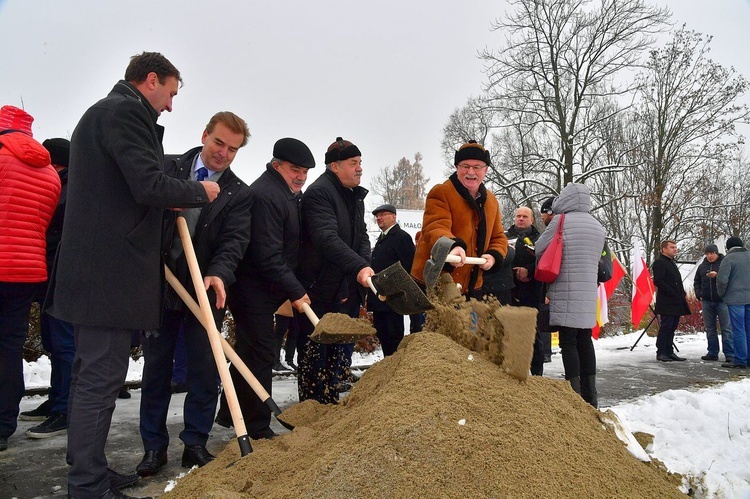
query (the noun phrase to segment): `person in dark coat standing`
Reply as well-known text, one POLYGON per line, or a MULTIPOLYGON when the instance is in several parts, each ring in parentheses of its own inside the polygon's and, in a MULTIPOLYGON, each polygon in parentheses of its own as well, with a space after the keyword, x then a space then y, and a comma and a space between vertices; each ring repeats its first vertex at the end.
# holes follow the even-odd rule
POLYGON ((164 209, 200 206, 214 200, 220 191, 217 183, 205 181, 199 182, 171 178, 163 173, 162 129, 156 122, 162 111, 170 111, 181 80, 179 71, 160 53, 145 52, 132 58, 125 72, 125 78, 116 84, 109 95, 89 108, 78 123, 72 135, 65 220, 53 280, 50 284, 51 303, 45 305, 51 315, 74 324, 76 348, 72 371, 68 428, 68 456, 72 464, 68 476, 69 497, 101 497, 120 493, 111 489, 104 450, 117 396, 126 378, 133 331, 159 328, 164 282, 160 252, 164 209))
MULTIPOLYGON (((359 185, 362 173, 361 151, 351 142, 339 137, 329 146, 325 155, 326 170, 305 192, 302 202, 302 256, 299 272, 300 281, 310 295, 311 307, 318 317, 330 312, 341 313, 356 317, 364 300, 364 289, 368 278, 375 274, 370 266, 371 250, 364 217, 364 199, 369 191, 359 185)), ((300 401, 312 399, 322 403, 338 403, 338 387, 351 354, 353 345, 321 344, 308 340, 314 329, 308 318, 300 316, 298 342, 298 388, 300 401)))
MULTIPOLYGON (((172 392, 173 361, 178 338, 182 328, 187 362, 186 382, 187 388, 183 410, 184 428, 179 436, 185 445, 181 463, 183 467, 202 466, 214 459, 205 447, 213 424, 218 397, 217 370, 206 330, 171 287, 166 290, 161 326, 157 332, 146 331, 142 342, 144 358, 140 411, 140 431, 145 454, 135 471, 141 476, 155 475, 166 462, 169 439, 166 423, 172 392)), ((245 146, 250 135, 246 122, 232 112, 219 112, 211 118, 202 134, 202 146, 191 149, 182 155, 165 156, 164 170, 167 175, 184 180, 207 180, 218 183, 221 192, 215 201, 200 208, 190 208, 179 213, 187 222, 197 259, 209 297, 215 322, 220 331, 225 313, 227 290, 234 282, 234 272, 250 240, 251 198, 248 186, 237 177, 230 167, 239 149, 245 146)), ((166 264, 182 284, 197 300, 181 239, 175 223, 178 213, 169 209, 165 212, 163 256, 166 264)))
MULTIPOLYGON (((512 292, 512 305, 535 308, 538 312, 543 302, 543 285, 534 278, 536 266, 535 243, 541 234, 534 225, 534 218, 532 210, 527 207, 519 207, 516 211, 514 224, 507 230, 507 238, 515 240, 515 249, 512 266, 514 281, 514 286, 512 292)), ((531 366, 531 375, 543 376, 544 359, 545 355, 542 334, 537 327, 531 366)))
MULTIPOLYGON (((409 234, 402 229, 397 222, 397 210, 392 204, 384 204, 371 211, 381 232, 372 251, 372 270, 377 273, 399 261, 406 272, 410 272, 415 250, 414 242, 409 234)), ((374 325, 385 356, 393 354, 404 336, 404 316, 393 311, 387 303, 379 299, 372 291, 368 289, 367 304, 368 311, 372 311, 374 325)))
POLYGON ((707 354, 700 358, 706 361, 718 361, 720 348, 717 329, 717 319, 719 323, 722 337, 721 349, 724 353, 726 362, 732 362, 734 357, 732 334, 728 309, 718 293, 716 279, 724 255, 718 252, 718 247, 714 244, 710 244, 705 247, 705 257, 696 269, 694 279, 694 291, 696 299, 701 302, 702 316, 707 336, 708 348, 707 354))
POLYGON ((652 265, 653 284, 657 287, 655 313, 659 314, 660 326, 657 336, 657 360, 664 362, 677 361, 683 361, 687 359, 675 355, 673 345, 674 335, 679 323, 680 316, 691 314, 687 300, 680 272, 674 260, 678 252, 677 244, 669 239, 661 242, 661 254, 652 265))
MULTIPOLYGON (((274 314, 287 299, 297 311, 301 312, 303 303, 311 304, 307 292, 295 275, 300 259, 300 193, 306 181, 308 170, 315 166, 313 155, 304 143, 294 138, 282 138, 274 144, 272 160, 266 165, 266 171, 249 186, 253 198, 251 243, 236 271, 236 281, 229 292, 229 305, 235 321, 236 352, 269 394, 272 393, 273 366, 276 360, 274 325, 274 314)), ((254 439, 271 438, 276 435, 270 427, 271 411, 248 385, 233 365, 230 370, 249 437, 254 439)), ((232 422, 226 398, 222 395, 220 409, 216 419, 218 424, 228 427, 232 422)))

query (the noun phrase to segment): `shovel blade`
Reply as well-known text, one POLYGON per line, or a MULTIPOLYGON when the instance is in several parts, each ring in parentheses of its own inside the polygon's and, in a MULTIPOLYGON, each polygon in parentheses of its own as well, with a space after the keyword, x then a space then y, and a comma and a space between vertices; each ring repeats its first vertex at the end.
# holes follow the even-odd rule
POLYGON ((397 313, 403 315, 410 315, 433 309, 434 308, 425 295, 406 271, 399 261, 371 277, 374 285, 378 291, 378 294, 386 297, 386 303, 397 313))
POLYGON ((443 236, 436 241, 431 250, 430 255, 430 259, 426 262, 423 274, 423 278, 429 289, 433 289, 437 283, 447 257, 455 243, 454 241, 447 237, 443 236))

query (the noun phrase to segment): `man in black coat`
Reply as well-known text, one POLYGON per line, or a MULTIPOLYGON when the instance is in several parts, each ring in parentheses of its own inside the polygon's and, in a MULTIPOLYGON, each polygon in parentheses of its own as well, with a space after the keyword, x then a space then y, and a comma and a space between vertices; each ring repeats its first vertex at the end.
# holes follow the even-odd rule
MULTIPOLYGON (((359 185, 362 173, 361 154, 356 145, 337 136, 336 141, 329 146, 325 155, 326 171, 306 190, 302 203, 302 256, 299 272, 300 280, 310 296, 312 309, 318 317, 330 312, 343 313, 355 317, 358 313, 367 279, 374 274, 370 264, 371 250, 364 217, 364 199, 368 191, 359 185)), ((298 379, 299 401, 314 399, 321 403, 338 403, 338 386, 354 345, 320 344, 308 340, 314 328, 306 317, 300 317, 298 340, 298 379)))
MULTIPOLYGON (((514 283, 512 291, 512 305, 530 307, 539 310, 543 302, 543 285, 534 278, 536 263, 536 257, 534 251, 534 245, 540 235, 534 224, 534 218, 532 210, 527 207, 518 207, 515 214, 514 225, 507 230, 508 240, 515 239, 515 250, 512 267, 514 283)), ((531 364, 531 374, 539 376, 543 375, 543 369, 545 353, 544 348, 545 343, 542 337, 542 332, 537 328, 531 364)))
POLYGON ((725 361, 729 363, 733 362, 734 353, 732 333, 728 308, 718 293, 716 279, 724 255, 719 252, 718 247, 714 244, 710 244, 705 247, 705 257, 696 269, 694 279, 694 290, 696 299, 701 302, 702 316, 704 322, 708 345, 707 354, 700 358, 706 361, 719 361, 720 343, 718 338, 717 319, 719 322, 722 336, 721 347, 725 357, 725 361))
MULTIPOLYGON (((396 223, 397 217, 396 208, 391 204, 383 204, 375 209, 372 213, 376 218, 376 222, 381 231, 382 231, 372 251, 372 270, 377 273, 397 262, 401 263, 408 274, 410 272, 415 251, 415 247, 410 235, 406 232, 396 223)), ((368 311, 372 311, 374 325, 385 356, 393 354, 404 336, 404 316, 393 311, 387 303, 377 298, 372 291, 368 289, 367 304, 368 311)))
MULTIPOLYGON (((300 259, 300 194, 310 168, 315 166, 313 155, 305 143, 293 138, 282 138, 274 146, 272 159, 266 166, 266 171, 249 186, 253 198, 251 243, 236 271, 236 282, 230 290, 229 303, 235 322, 236 341, 235 350, 268 393, 272 393, 273 366, 276 360, 274 325, 274 314, 281 304, 288 300, 297 311, 301 312, 303 303, 311 304, 307 292, 295 275, 300 259)), ((249 437, 254 439, 271 438, 276 435, 270 428, 271 413, 269 409, 251 389, 233 365, 230 370, 249 437)), ((231 415, 224 395, 222 395, 220 409, 215 422, 228 427, 231 423, 231 415)))
MULTIPOLYGON (((187 358, 187 392, 183 409, 184 428, 179 437, 185 445, 181 463, 183 467, 202 466, 213 459, 206 446, 218 401, 217 370, 206 331, 200 322, 170 287, 166 292, 161 326, 157 332, 146 331, 143 343, 144 363, 140 412, 140 430, 145 453, 136 470, 140 476, 152 476, 166 463, 169 440, 166 423, 172 391, 171 386, 175 349, 179 333, 183 329, 187 358)), ((219 112, 211 118, 202 135, 202 147, 193 148, 182 155, 170 155, 165 158, 164 171, 170 176, 184 180, 203 179, 218 183, 222 191, 215 201, 203 207, 184 210, 179 213, 186 221, 191 233, 196 256, 209 296, 216 325, 219 330, 224 317, 227 288, 234 283, 234 272, 250 240, 251 198, 248 186, 229 168, 239 149, 247 144, 249 132, 246 122, 232 112, 219 112)), ((165 211, 163 259, 181 283, 196 297, 179 233, 175 224, 177 212, 165 211)))
POLYGON ((660 314, 660 326, 657 337, 657 360, 664 362, 677 361, 683 361, 687 359, 677 356, 674 352, 673 340, 675 332, 679 323, 680 316, 691 314, 686 298, 686 294, 682 282, 682 277, 674 260, 678 251, 676 242, 667 240, 661 242, 661 254, 652 265, 653 283, 657 287, 655 313, 660 314))
POLYGON ((88 109, 72 133, 66 211, 55 276, 50 284, 51 303, 45 305, 51 315, 74 324, 76 351, 72 371, 68 431, 68 456, 72 464, 68 476, 69 497, 100 497, 120 493, 111 490, 104 450, 117 396, 126 378, 133 331, 159 328, 164 281, 160 253, 163 210, 169 208, 200 206, 214 200, 220 191, 217 183, 180 180, 168 177, 162 170, 163 152, 161 141, 163 130, 156 122, 161 112, 170 111, 181 80, 179 72, 161 53, 145 52, 132 58, 123 79, 116 84, 108 96, 88 109))

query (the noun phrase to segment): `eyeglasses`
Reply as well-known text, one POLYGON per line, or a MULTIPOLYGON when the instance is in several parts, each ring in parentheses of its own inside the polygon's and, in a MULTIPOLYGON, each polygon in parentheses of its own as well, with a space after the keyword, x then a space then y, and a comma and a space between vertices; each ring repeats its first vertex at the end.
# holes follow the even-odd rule
POLYGON ((463 171, 467 171, 471 170, 478 171, 476 172, 481 171, 487 168, 487 165, 475 166, 467 165, 463 164, 459 164, 458 163, 457 168, 463 171))

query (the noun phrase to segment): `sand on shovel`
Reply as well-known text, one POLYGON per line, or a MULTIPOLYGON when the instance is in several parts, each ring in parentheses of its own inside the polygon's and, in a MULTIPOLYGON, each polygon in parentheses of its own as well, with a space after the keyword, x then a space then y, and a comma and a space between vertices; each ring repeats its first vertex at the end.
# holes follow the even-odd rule
POLYGON ((540 498, 683 497, 678 488, 681 478, 668 475, 653 463, 644 463, 633 457, 611 429, 600 422, 597 411, 587 404, 565 382, 536 376, 523 381, 509 376, 484 353, 477 353, 440 334, 425 332, 406 336, 396 353, 369 368, 339 405, 322 405, 309 399, 284 411, 284 419, 297 426, 292 432, 271 440, 253 441, 254 452, 241 458, 235 440, 212 462, 182 478, 166 497, 195 498, 264 498, 455 497, 540 498))
POLYGON ((310 336, 310 339, 319 343, 327 344, 338 343, 354 343, 363 338, 369 336, 376 334, 374 327, 364 318, 353 318, 345 314, 339 313, 326 313, 320 319, 313 332, 310 336))

